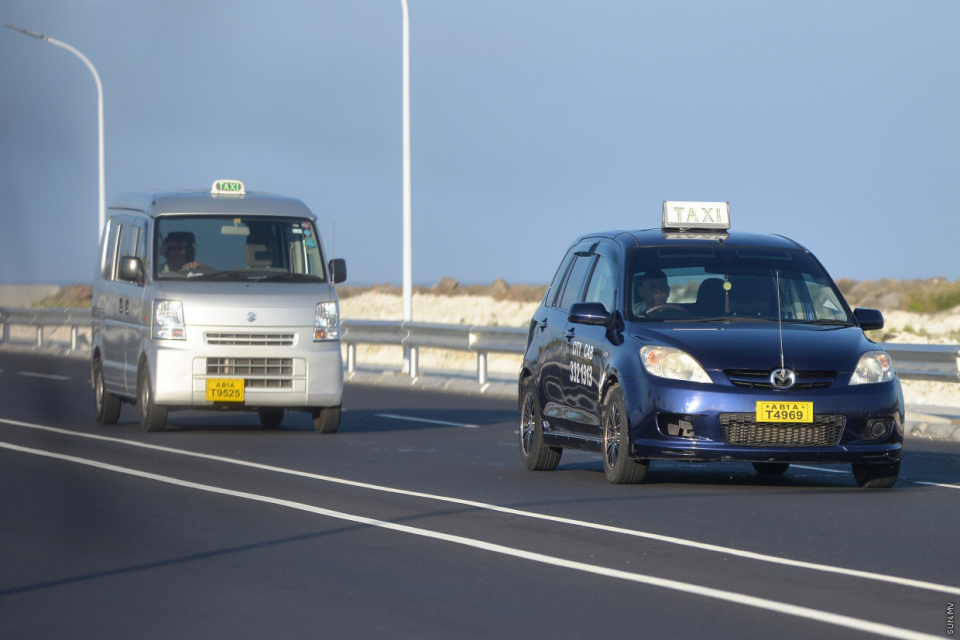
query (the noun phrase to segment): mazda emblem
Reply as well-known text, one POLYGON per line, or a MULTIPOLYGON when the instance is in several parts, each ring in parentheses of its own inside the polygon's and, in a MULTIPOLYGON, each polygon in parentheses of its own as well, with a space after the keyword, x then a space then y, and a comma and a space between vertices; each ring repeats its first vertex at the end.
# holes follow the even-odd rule
POLYGON ((791 388, 796 383, 796 375, 792 370, 784 368, 779 368, 772 371, 769 378, 771 384, 774 388, 784 390, 791 388))
POLYGON ((248 322, 252 323, 256 321, 257 317, 255 313, 254 312, 250 312, 247 314, 247 318, 248 322))

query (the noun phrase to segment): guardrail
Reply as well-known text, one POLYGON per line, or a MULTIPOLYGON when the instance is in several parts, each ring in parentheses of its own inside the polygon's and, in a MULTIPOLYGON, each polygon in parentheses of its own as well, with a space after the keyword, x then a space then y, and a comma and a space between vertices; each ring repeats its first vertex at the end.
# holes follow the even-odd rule
MULTIPOLYGON (((356 370, 356 344, 376 344, 410 347, 410 377, 419 377, 418 355, 421 348, 476 352, 477 356, 477 380, 482 385, 488 382, 487 357, 489 353, 523 354, 526 346, 527 328, 457 325, 393 321, 343 320, 341 324, 341 340, 347 347, 347 370, 351 373, 356 370)), ((949 382, 960 382, 960 345, 937 345, 880 343, 891 356, 896 370, 901 379, 949 382)), ((69 352, 89 353, 89 344, 81 344, 78 329, 91 325, 91 310, 83 308, 65 308, 61 309, 0 307, 0 321, 3 325, 2 344, 11 344, 11 327, 20 325, 35 327, 35 339, 29 343, 38 349, 51 346, 46 339, 45 328, 70 327, 69 352)))

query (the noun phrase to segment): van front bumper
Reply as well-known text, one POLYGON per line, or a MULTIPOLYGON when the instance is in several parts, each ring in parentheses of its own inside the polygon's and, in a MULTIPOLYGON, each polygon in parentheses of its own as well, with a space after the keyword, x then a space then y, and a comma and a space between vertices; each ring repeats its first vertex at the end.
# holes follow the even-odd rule
POLYGON ((267 354, 261 347, 223 347, 204 349, 204 354, 169 343, 156 348, 147 356, 154 383, 154 400, 157 405, 178 408, 238 409, 268 407, 303 409, 338 406, 342 403, 343 371, 340 341, 314 343, 293 349, 269 349, 267 354), (207 381, 217 379, 244 380, 244 402, 214 402, 206 399, 207 381))

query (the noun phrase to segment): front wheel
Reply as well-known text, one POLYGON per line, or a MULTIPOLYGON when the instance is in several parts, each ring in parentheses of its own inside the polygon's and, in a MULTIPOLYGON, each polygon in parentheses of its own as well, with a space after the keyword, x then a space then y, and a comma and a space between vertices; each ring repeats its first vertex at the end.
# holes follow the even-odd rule
POLYGON ((552 471, 558 466, 562 453, 562 448, 550 447, 544 444, 543 423, 540 411, 540 405, 533 379, 529 379, 524 383, 521 407, 521 416, 519 433, 520 439, 520 450, 522 462, 527 469, 533 471, 552 471))
POLYGON ((151 380, 148 370, 144 367, 141 371, 138 380, 137 408, 141 418, 141 426, 143 430, 150 432, 156 432, 163 431, 165 427, 167 418, 167 408, 159 406, 154 404, 151 380))
POLYGON ((878 464, 852 463, 852 469, 855 480, 861 488, 875 489, 876 488, 888 488, 892 487, 898 478, 900 466, 900 461, 890 464, 878 464))
POLYGON ((105 425, 112 425, 117 423, 121 410, 121 403, 120 399, 107 391, 104 384, 101 361, 98 358, 93 365, 93 380, 95 399, 95 404, 98 423, 105 425))
POLYGON ((333 407, 323 407, 314 409, 312 413, 313 417, 313 424, 316 431, 320 433, 335 433, 339 426, 341 414, 341 405, 333 407))
POLYGON ((630 458, 629 450, 628 422, 622 392, 618 385, 613 385, 605 396, 603 404, 603 458, 604 470, 607 480, 614 484, 635 484, 644 481, 649 465, 649 461, 630 458))

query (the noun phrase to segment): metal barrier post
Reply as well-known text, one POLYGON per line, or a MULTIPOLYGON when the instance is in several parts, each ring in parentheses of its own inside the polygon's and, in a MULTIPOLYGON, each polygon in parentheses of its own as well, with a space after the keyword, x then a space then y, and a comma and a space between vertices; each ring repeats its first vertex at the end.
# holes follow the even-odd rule
POLYGON ((71 325, 71 346, 70 348, 72 352, 77 349, 78 333, 78 327, 75 325, 71 325))
POLYGON ((418 359, 419 351, 418 347, 411 346, 409 355, 410 367, 409 374, 411 378, 417 378, 419 375, 418 359))
POLYGON ((2 343, 7 344, 10 338, 10 333, 9 329, 10 323, 8 319, 4 319, 4 323, 2 335, 2 343))
POLYGON ((356 343, 349 343, 347 346, 347 369, 348 373, 354 373, 356 366, 356 343))
POLYGON ((487 352, 478 352, 477 356, 478 360, 478 381, 480 385, 486 384, 488 380, 488 363, 487 358, 488 356, 487 352))
POLYGON ((43 346, 43 325, 38 325, 37 328, 36 346, 39 348, 43 346))

